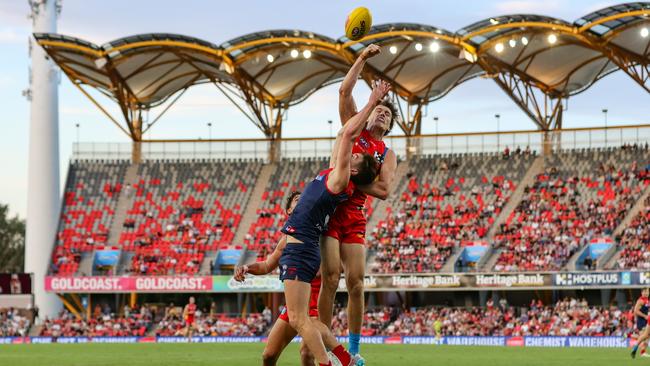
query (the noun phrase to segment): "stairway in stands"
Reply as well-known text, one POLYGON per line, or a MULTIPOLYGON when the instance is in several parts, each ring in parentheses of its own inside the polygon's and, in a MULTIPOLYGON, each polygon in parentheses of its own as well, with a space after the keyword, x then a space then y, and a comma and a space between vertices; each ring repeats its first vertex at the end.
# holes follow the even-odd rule
MULTIPOLYGON (((644 191, 635 204, 628 212, 625 218, 621 222, 615 230, 613 236, 614 238, 619 237, 635 217, 644 209, 647 198, 650 196, 650 186, 647 186, 644 191)), ((603 267, 606 269, 610 269, 615 268, 617 262, 623 249, 622 247, 618 247, 616 252, 607 261, 603 267)))
MULTIPOLYGON (((537 175, 543 172, 545 164, 544 156, 538 156, 533 162, 522 179, 519 183, 515 191, 511 196, 508 201, 488 232, 487 237, 487 241, 491 243, 500 226, 504 223, 520 202, 525 192, 524 191, 526 187, 533 184, 537 175)), ((481 271, 491 271, 496 263, 503 250, 499 249, 488 252, 489 257, 483 260, 483 265, 478 269, 481 271)))
POLYGON ((492 241, 498 229, 502 223, 504 223, 520 202, 524 193, 525 187, 533 184, 537 175, 543 172, 544 168, 544 157, 538 156, 533 162, 526 173, 523 178, 519 183, 515 191, 511 196, 508 201, 488 232, 487 237, 488 241, 492 241))
POLYGON ((635 204, 627 213, 627 214, 615 230, 613 236, 615 237, 621 234, 625 229, 637 215, 645 206, 646 199, 650 194, 650 186, 647 186, 641 196, 638 199, 635 204))
POLYGON ((127 213, 130 207, 132 207, 135 194, 133 187, 137 180, 137 174, 138 164, 131 164, 127 169, 123 184, 123 188, 120 193, 115 211, 115 215, 109 233, 108 239, 107 241, 108 245, 118 245, 119 239, 127 213))
POLYGON ((258 177, 254 188, 251 194, 251 197, 242 217, 239 227, 238 227, 233 240, 233 244, 237 245, 241 245, 244 241, 245 236, 250 226, 257 218, 257 210, 261 205, 263 193, 274 170, 274 164, 268 164, 263 166, 261 171, 258 177))
MULTIPOLYGON (((109 233, 107 240, 107 244, 110 246, 118 246, 120 235, 122 231, 124 222, 126 218, 128 209, 132 207, 135 194, 133 187, 138 178, 137 176, 138 164, 130 164, 127 169, 122 187, 115 210, 115 214, 109 233)), ((132 254, 121 253, 116 269, 116 274, 123 274, 125 269, 130 265, 132 254)))

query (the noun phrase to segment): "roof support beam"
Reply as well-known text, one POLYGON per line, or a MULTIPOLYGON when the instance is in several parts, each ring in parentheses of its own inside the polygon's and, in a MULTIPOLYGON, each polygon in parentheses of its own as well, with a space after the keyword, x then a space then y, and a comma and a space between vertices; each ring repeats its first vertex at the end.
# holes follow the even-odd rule
POLYGON ((531 119, 541 130, 546 131, 560 127, 562 124, 562 97, 554 97, 544 92, 533 84, 521 79, 516 73, 503 72, 499 72, 494 79, 497 84, 531 119))
POLYGON ((68 75, 69 78, 72 84, 76 87, 105 115, 123 132, 130 138, 132 138, 131 133, 124 128, 104 107, 83 88, 81 83, 74 80, 68 75))
POLYGON ((487 60, 485 56, 478 61, 482 68, 491 75, 497 84, 529 117, 536 124, 540 130, 545 131, 561 127, 562 123, 562 101, 566 96, 556 93, 545 84, 528 76, 514 68, 506 66, 496 60, 487 60))
POLYGON ((143 129, 142 133, 144 134, 170 109, 180 98, 188 89, 190 87, 186 87, 186 88, 176 95, 176 96, 159 114, 155 117, 153 121, 147 123, 147 127, 143 129))
POLYGON ((252 83, 250 79, 244 75, 234 72, 233 77, 237 84, 238 88, 230 88, 224 84, 214 83, 215 86, 262 132, 270 140, 269 161, 276 162, 281 158, 281 147, 280 142, 282 135, 282 125, 288 106, 269 99, 263 99, 261 94, 254 91, 258 84, 252 83), (245 110, 242 104, 246 105, 248 111, 245 110))
POLYGON ((605 54, 623 71, 629 76, 647 92, 650 93, 650 59, 647 57, 641 57, 635 54, 633 54, 609 42, 604 48, 605 54))
POLYGON ((424 100, 405 100, 400 98, 396 93, 392 92, 392 100, 398 109, 399 117, 396 122, 400 128, 408 138, 407 141, 407 158, 416 154, 421 150, 421 139, 412 137, 421 134, 421 130, 423 107, 427 102, 424 100))

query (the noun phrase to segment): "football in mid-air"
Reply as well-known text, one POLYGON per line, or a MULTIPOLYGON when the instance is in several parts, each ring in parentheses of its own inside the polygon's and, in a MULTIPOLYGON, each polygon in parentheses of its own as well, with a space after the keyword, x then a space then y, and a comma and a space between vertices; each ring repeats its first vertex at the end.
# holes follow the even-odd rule
POLYGON ((367 8, 363 7, 358 7, 351 12, 347 18, 345 25, 345 33, 347 38, 354 41, 359 40, 367 35, 372 25, 372 16, 370 12, 367 8))

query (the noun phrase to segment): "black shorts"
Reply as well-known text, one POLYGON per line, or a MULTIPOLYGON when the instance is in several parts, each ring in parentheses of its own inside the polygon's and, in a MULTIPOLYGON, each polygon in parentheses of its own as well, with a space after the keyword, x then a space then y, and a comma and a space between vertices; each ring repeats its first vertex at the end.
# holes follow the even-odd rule
POLYGON ((279 280, 297 280, 309 283, 315 278, 319 270, 321 261, 318 243, 287 243, 285 248, 279 261, 280 273, 279 280))

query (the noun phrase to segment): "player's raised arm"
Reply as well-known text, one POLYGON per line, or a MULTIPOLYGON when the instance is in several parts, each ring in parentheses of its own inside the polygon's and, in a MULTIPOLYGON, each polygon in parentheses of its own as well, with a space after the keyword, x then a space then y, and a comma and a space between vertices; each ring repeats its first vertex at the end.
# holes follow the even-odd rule
POLYGON ((339 137, 339 144, 334 169, 330 175, 327 183, 328 189, 333 192, 341 192, 348 185, 350 178, 350 165, 353 145, 355 141, 361 133, 371 112, 381 101, 390 90, 390 84, 379 79, 374 85, 368 102, 362 110, 351 118, 343 128, 343 132, 339 137))
POLYGON ((339 89, 339 112, 341 123, 344 126, 357 112, 356 105, 352 96, 352 92, 356 83, 367 60, 381 52, 380 47, 374 44, 371 44, 364 49, 346 75, 339 89))
POLYGON ((236 267, 233 278, 237 281, 244 282, 246 274, 259 275, 265 275, 270 273, 278 267, 280 258, 286 245, 286 238, 284 235, 279 241, 275 249, 264 261, 236 267))
POLYGON ((385 159, 379 174, 377 180, 368 185, 356 187, 362 192, 382 200, 386 200, 393 187, 393 183, 397 166, 397 161, 395 153, 390 149, 386 154, 385 159))

